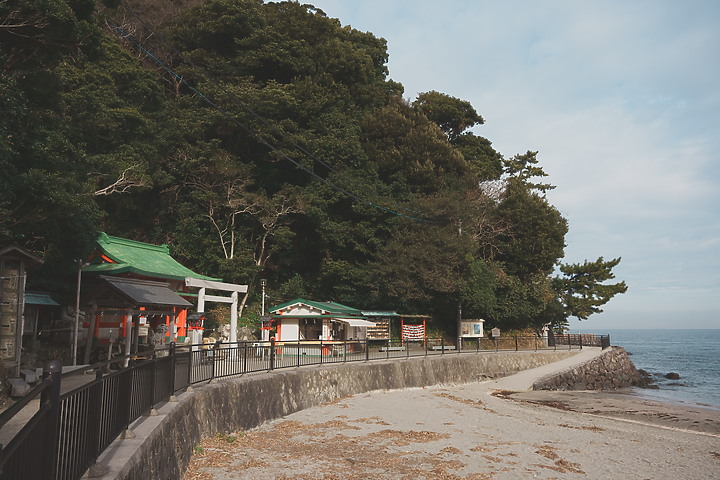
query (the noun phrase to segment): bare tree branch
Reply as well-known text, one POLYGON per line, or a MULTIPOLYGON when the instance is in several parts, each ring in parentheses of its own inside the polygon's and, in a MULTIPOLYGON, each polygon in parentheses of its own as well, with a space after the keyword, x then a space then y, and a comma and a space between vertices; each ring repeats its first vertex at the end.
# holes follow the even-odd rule
POLYGON ((143 180, 135 178, 131 175, 132 171, 140 166, 138 163, 125 169, 117 180, 111 184, 94 192, 94 196, 105 196, 117 193, 127 193, 132 188, 144 187, 148 184, 143 180))

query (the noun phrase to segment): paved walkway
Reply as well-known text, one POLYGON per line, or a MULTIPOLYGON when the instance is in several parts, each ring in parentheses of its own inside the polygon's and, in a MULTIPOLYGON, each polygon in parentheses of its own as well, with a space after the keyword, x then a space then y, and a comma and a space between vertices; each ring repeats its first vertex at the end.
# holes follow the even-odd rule
POLYGON ((591 360, 602 355, 603 351, 600 347, 585 347, 575 355, 560 361, 548 364, 531 369, 525 370, 510 376, 497 379, 487 383, 492 388, 498 390, 506 390, 518 392, 531 390, 534 383, 543 378, 570 370, 591 360))

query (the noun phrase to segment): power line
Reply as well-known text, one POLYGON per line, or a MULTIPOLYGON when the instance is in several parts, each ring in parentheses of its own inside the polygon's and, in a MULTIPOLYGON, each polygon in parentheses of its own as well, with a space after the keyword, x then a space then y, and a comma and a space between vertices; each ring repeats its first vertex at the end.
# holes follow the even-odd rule
MULTIPOLYGON (((108 20, 109 24, 124 38, 131 42, 135 47, 143 52, 163 69, 196 94, 204 101, 218 111, 227 119, 242 129, 272 151, 318 180, 345 195, 361 203, 394 215, 425 223, 437 223, 439 222, 416 216, 404 214, 390 208, 385 207, 353 193, 321 176, 292 158, 263 138, 197 89, 191 85, 168 65, 153 54, 138 41, 131 33, 127 32, 113 22, 108 20)), ((188 62, 194 67, 200 71, 208 80, 234 99, 249 112, 273 130, 279 131, 277 127, 272 125, 233 95, 201 71, 193 62, 188 62)), ((315 157, 300 146, 290 142, 294 146, 332 171, 338 173, 335 169, 315 157)), ((280 136, 287 140, 286 136, 280 131, 280 136)), ((413 210, 406 209, 413 212, 419 213, 413 210)), ((141 22, 143 21, 136 16, 141 22)))

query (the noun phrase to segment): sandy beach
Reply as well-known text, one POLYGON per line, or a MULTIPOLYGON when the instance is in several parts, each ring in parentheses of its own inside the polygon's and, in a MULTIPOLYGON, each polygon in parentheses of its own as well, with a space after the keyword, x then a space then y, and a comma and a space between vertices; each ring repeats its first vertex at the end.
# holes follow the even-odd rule
POLYGON ((302 411, 246 432, 238 432, 204 440, 198 447, 183 480, 276 479, 515 479, 521 478, 554 479, 584 478, 593 479, 720 479, 720 410, 690 405, 673 405, 652 401, 636 395, 616 392, 583 392, 511 391, 526 372, 517 376, 465 385, 373 392, 344 398, 332 403, 302 411))

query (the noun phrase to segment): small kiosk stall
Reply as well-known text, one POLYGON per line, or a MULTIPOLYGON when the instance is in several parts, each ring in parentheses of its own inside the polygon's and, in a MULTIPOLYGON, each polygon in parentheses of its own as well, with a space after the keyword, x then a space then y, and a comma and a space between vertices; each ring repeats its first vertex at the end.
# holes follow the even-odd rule
POLYGON ((279 305, 270 310, 272 324, 276 331, 275 336, 277 352, 283 354, 326 356, 338 355, 339 350, 335 348, 345 342, 357 340, 361 341, 354 345, 361 349, 361 342, 367 340, 367 331, 369 327, 374 327, 375 323, 367 320, 360 310, 334 302, 318 302, 299 298, 279 305))

